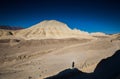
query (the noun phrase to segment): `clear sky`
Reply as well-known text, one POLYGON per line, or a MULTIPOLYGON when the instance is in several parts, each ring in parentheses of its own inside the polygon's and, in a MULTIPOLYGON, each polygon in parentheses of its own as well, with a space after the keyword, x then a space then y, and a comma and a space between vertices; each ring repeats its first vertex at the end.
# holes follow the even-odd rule
POLYGON ((65 23, 71 28, 75 28, 90 32, 103 32, 111 34, 114 33, 120 33, 120 4, 119 0, 0 0, 0 25, 7 25, 14 26, 29 27, 44 20, 57 20, 65 23))

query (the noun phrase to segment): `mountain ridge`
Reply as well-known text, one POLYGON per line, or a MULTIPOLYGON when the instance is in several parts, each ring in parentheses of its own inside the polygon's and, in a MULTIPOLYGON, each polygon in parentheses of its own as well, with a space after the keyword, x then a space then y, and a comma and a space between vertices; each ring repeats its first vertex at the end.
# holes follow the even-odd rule
POLYGON ((53 38, 57 39, 62 38, 87 38, 88 39, 89 38, 90 39, 94 37, 90 36, 89 35, 89 34, 85 32, 83 32, 79 30, 73 30, 68 27, 67 24, 54 20, 47 20, 43 21, 30 27, 30 28, 22 30, 17 33, 20 37, 21 35, 26 37, 28 39, 44 39, 53 38))
MULTIPOLYGON (((55 39, 70 38, 75 38, 90 39, 94 39, 95 37, 91 34, 87 32, 76 29, 74 29, 68 28, 70 27, 66 24, 62 22, 55 20, 45 20, 32 26, 28 28, 19 30, 14 30, 16 31, 12 30, 6 30, 8 31, 0 29, 0 37, 2 38, 6 38, 6 37, 10 39, 11 39, 11 36, 13 39, 13 35, 15 38, 21 38, 29 40, 34 39, 55 39), (12 36, 11 34, 12 32, 12 36)), ((98 35, 100 34, 106 36, 106 34, 105 34, 98 33, 94 35, 98 35)))
POLYGON ((2 25, 1 24, 0 29, 7 30, 19 30, 24 29, 24 28, 17 26, 10 26, 6 25, 2 25))

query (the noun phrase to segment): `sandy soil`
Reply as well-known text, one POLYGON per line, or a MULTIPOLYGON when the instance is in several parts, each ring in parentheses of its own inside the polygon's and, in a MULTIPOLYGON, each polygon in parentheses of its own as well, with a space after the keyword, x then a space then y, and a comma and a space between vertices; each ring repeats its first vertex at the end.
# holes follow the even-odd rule
POLYGON ((75 62, 75 67, 84 72, 89 72, 87 73, 93 72, 97 64, 100 60, 108 57, 113 55, 116 50, 120 49, 120 40, 115 40, 111 42, 111 39, 113 38, 101 38, 89 40, 87 39, 78 39, 72 38, 70 39, 55 39, 37 40, 18 40, 14 39, 10 40, 0 40, 0 79, 42 79, 46 77, 51 76, 65 69, 70 68, 73 61, 75 62))

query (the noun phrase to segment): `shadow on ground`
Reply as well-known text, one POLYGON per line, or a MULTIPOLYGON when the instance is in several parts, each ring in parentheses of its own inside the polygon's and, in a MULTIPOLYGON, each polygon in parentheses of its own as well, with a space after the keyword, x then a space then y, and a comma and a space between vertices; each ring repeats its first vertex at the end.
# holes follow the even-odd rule
POLYGON ((106 59, 101 60, 99 64, 97 66, 93 73, 85 73, 81 71, 76 68, 72 69, 67 69, 60 72, 56 75, 50 77, 44 78, 47 79, 120 79, 120 50, 116 51, 114 55, 106 59))

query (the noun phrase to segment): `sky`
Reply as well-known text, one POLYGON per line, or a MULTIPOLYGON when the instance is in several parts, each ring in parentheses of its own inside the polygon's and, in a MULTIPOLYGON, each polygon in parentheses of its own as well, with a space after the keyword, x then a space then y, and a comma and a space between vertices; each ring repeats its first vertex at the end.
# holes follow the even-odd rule
POLYGON ((44 20, 57 20, 67 24, 71 29, 75 28, 86 31, 91 32, 103 32, 108 34, 119 33, 120 33, 120 1, 118 0, 0 0, 0 25, 18 26, 21 27, 27 28, 44 20))

